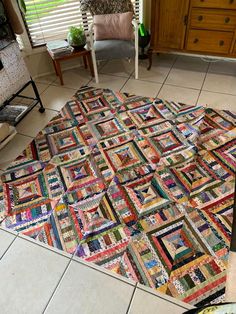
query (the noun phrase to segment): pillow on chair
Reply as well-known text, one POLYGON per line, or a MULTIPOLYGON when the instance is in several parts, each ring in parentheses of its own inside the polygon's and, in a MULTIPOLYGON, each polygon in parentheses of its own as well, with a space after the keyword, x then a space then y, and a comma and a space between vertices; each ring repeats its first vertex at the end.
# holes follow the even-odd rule
POLYGON ((125 40, 129 40, 133 39, 133 28, 132 26, 133 12, 128 12, 124 13, 109 14, 101 15, 95 15, 94 18, 94 37, 96 41, 99 40, 105 40, 114 39, 125 40))

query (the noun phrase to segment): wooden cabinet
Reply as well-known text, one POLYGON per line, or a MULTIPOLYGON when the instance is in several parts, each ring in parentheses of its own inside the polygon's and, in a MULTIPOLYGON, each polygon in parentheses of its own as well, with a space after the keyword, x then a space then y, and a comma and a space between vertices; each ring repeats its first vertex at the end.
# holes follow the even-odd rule
POLYGON ((158 52, 179 51, 191 53, 207 54, 228 57, 236 57, 236 0, 152 0, 151 35, 151 39, 150 52, 154 51, 158 52))
POLYGON ((188 1, 174 0, 158 0, 157 3, 156 11, 159 17, 158 20, 158 35, 156 43, 157 47, 164 47, 174 49, 182 49, 184 44, 184 40, 186 28, 187 24, 185 20, 188 13, 189 5, 188 1))

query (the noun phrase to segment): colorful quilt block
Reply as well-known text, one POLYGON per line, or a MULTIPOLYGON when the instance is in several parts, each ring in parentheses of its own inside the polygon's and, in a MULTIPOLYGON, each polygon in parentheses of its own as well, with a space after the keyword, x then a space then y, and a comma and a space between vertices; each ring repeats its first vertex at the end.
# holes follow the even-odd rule
POLYGON ((147 97, 141 96, 137 96, 132 94, 126 93, 120 93, 122 101, 120 105, 116 108, 118 112, 119 113, 141 107, 147 105, 151 104, 154 102, 154 98, 147 97))
MULTIPOLYGON (((139 148, 135 141, 131 140, 132 141, 127 141, 123 144, 119 145, 106 149, 102 150, 104 157, 107 161, 108 162, 110 167, 114 173, 119 169, 122 169, 132 167, 136 165, 139 165, 143 163, 147 163, 147 160, 142 152, 139 148)), ((99 144, 103 147, 102 143, 99 144)), ((121 140, 123 139, 122 137, 121 140)))
POLYGON ((136 225, 138 229, 147 233, 158 228, 159 226, 163 226, 179 218, 184 216, 186 212, 184 207, 181 205, 173 203, 171 203, 159 209, 157 209, 149 213, 143 215, 138 220, 136 225))
POLYGON ((111 109, 109 103, 103 95, 96 95, 96 96, 81 100, 79 104, 84 113, 87 117, 91 114, 102 112, 106 110, 111 109))
POLYGON ((61 110, 60 112, 62 116, 73 121, 76 121, 79 126, 84 125, 88 120, 88 119, 85 115, 81 109, 80 104, 79 102, 75 100, 71 100, 70 102, 69 100, 61 110))
POLYGON ((225 264, 221 261, 209 255, 203 255, 191 262, 186 265, 183 264, 181 268, 173 271, 171 275, 167 286, 166 293, 171 296, 177 298, 182 301, 191 304, 201 307, 206 301, 210 303, 215 302, 220 303, 225 297, 225 288, 224 284, 226 277, 226 268, 225 264))
POLYGON ((177 135, 172 131, 171 131, 152 137, 152 140, 157 149, 161 154, 171 150, 175 150, 183 146, 183 140, 182 142, 180 137, 180 140, 177 135))
POLYGON ((234 174, 235 174, 236 168, 236 147, 235 149, 236 142, 236 138, 234 139, 215 149, 214 149, 213 153, 215 157, 219 160, 219 162, 223 167, 228 168, 231 173, 234 174))
POLYGON ((140 283, 144 284, 152 288, 157 289, 164 286, 168 282, 169 276, 164 265, 156 253, 153 249, 152 245, 148 238, 145 234, 142 233, 135 236, 130 243, 127 249, 127 255, 128 259, 125 266, 130 266, 126 271, 128 273, 134 273, 140 283), (138 259, 138 263, 134 262, 138 259))
POLYGON ((78 123, 75 119, 71 119, 70 117, 63 116, 63 114, 59 113, 58 115, 51 119, 42 131, 42 134, 49 134, 62 131, 78 125, 78 123))
POLYGON ((219 128, 225 130, 230 130, 232 129, 236 126, 235 119, 236 121, 235 114, 232 112, 224 110, 220 111, 221 110, 215 110, 210 108, 206 108, 205 111, 205 119, 209 125, 210 125, 214 128, 219 128))
POLYGON ((168 120, 174 120, 178 112, 182 105, 180 103, 176 103, 171 101, 168 101, 160 99, 159 100, 158 98, 154 100, 154 103, 158 110, 162 115, 163 116, 168 120))
POLYGON ((26 148, 23 152, 23 154, 26 158, 30 159, 37 160, 44 162, 49 162, 52 157, 48 144, 46 135, 41 132, 36 136, 36 137, 26 148))
POLYGON ((212 182, 211 185, 212 186, 204 187, 200 190, 195 191, 190 193, 190 197, 189 202, 191 207, 202 209, 207 209, 214 205, 215 204, 223 198, 228 199, 226 198, 230 198, 234 196, 234 187, 235 181, 236 180, 232 179, 227 181, 222 181, 218 180, 217 182, 212 182))
POLYGON ((16 213, 28 208, 34 204, 42 201, 49 197, 44 177, 42 173, 34 175, 22 180, 17 180, 11 183, 4 184, 4 188, 6 195, 6 202, 9 214, 16 213))
POLYGON ((90 236, 85 239, 81 241, 77 248, 76 252, 76 256, 86 260, 86 261, 90 261, 98 263, 102 260, 104 255, 108 258, 111 258, 118 253, 123 251, 126 248, 130 241, 130 232, 128 228, 121 225, 118 225, 111 228, 106 231, 102 231, 101 233, 90 236))
POLYGON ((154 104, 148 104, 150 105, 143 106, 139 108, 130 110, 128 113, 130 117, 133 121, 137 127, 137 128, 141 128, 146 127, 149 125, 156 124, 162 122, 166 120, 164 116, 161 115, 157 108, 154 104))
POLYGON ((118 135, 123 133, 127 131, 125 127, 122 122, 123 121, 120 121, 118 117, 113 116, 108 118, 92 122, 93 123, 89 123, 89 127, 92 133, 96 139, 100 140, 118 135))
POLYGON ((91 188, 94 184, 99 184, 101 190, 105 188, 105 184, 97 166, 96 165, 94 160, 90 157, 89 158, 76 161, 65 163, 63 165, 59 166, 59 170, 61 175, 62 181, 66 190, 70 190, 74 188, 88 186, 88 184, 91 188))
POLYGON ((48 135, 47 138, 52 157, 53 156, 62 153, 64 153, 70 150, 77 148, 81 148, 81 147, 86 145, 86 143, 80 131, 77 127, 72 127, 74 128, 64 130, 64 131, 59 132, 51 134, 48 135))
POLYGON ((182 105, 179 109, 177 114, 176 115, 176 121, 179 123, 191 123, 192 125, 196 125, 198 121, 204 119, 205 113, 205 108, 201 106, 196 106, 192 105, 190 106, 186 105, 182 105))
POLYGON ((205 254, 209 254, 208 248, 201 237, 201 234, 196 232, 197 231, 193 228, 190 220, 184 217, 179 217, 181 218, 175 220, 164 226, 153 230, 147 234, 149 239, 150 240, 155 251, 159 256, 163 263, 166 267, 166 271, 170 274, 173 271, 204 255, 205 254))
POLYGON ((169 120, 163 120, 163 122, 160 122, 155 124, 149 125, 151 126, 146 126, 142 128, 139 128, 139 133, 141 136, 152 137, 155 135, 159 135, 163 133, 165 133, 172 130, 174 123, 173 125, 173 121, 169 120))
POLYGON ((190 144, 191 145, 196 145, 199 138, 200 132, 198 126, 193 126, 192 124, 188 123, 181 123, 177 125, 176 126, 177 131, 183 135, 187 140, 190 144))
POLYGON ((136 211, 139 217, 146 213, 154 211, 154 210, 165 206, 170 203, 171 203, 171 199, 169 198, 167 194, 161 187, 158 183, 155 176, 150 179, 146 177, 142 180, 142 179, 133 183, 127 184, 125 187, 126 193, 127 191, 128 196, 133 204, 136 211))
POLYGON ((5 206, 5 201, 3 189, 3 184, 1 180, 1 177, 0 180, 0 224, 7 215, 7 210, 5 206))
POLYGON ((3 184, 3 190, 5 194, 5 201, 4 203, 7 209, 8 216, 4 222, 4 226, 18 230, 23 230, 29 228, 32 224, 34 225, 43 221, 50 215, 57 201, 56 198, 51 200, 47 184, 43 172, 40 172, 23 178, 9 182, 3 184))

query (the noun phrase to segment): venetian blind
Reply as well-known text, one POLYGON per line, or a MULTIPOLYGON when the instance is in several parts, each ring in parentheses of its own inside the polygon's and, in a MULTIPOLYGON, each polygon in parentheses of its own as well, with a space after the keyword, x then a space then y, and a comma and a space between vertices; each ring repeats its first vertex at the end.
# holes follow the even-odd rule
MULTIPOLYGON (((25 0, 27 11, 25 17, 25 22, 29 37, 33 47, 45 44, 48 41, 58 39, 62 39, 66 38, 67 33, 70 26, 78 26, 83 25, 84 29, 88 31, 88 25, 91 23, 92 19, 91 15, 87 13, 82 13, 80 10, 80 2, 77 0, 25 0)), ((140 12, 142 12, 141 4, 141 0, 132 0, 134 7, 135 13, 138 20, 140 16, 140 12)))

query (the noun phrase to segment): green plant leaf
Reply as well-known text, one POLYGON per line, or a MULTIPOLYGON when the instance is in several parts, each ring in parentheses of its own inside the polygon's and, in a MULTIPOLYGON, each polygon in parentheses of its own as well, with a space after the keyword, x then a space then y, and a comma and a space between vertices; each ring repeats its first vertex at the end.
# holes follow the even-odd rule
POLYGON ((25 1, 23 0, 18 0, 19 7, 23 14, 26 14, 27 10, 25 3, 25 1))

